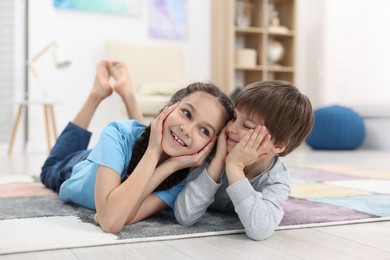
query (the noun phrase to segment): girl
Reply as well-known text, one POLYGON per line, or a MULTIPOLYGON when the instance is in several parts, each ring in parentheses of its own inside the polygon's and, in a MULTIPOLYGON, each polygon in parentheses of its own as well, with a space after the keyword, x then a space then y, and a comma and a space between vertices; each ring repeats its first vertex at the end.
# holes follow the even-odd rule
POLYGON ((54 146, 42 168, 41 181, 48 187, 58 192, 61 199, 92 209, 96 209, 95 220, 105 232, 117 233, 127 224, 132 224, 169 207, 173 209, 174 201, 184 184, 189 167, 201 165, 212 149, 217 136, 225 124, 232 117, 233 107, 228 97, 212 84, 194 83, 176 92, 172 97, 169 103, 148 127, 139 122, 143 120, 126 67, 123 63, 106 61, 99 64, 93 87, 84 105, 73 121, 67 125, 54 146), (110 123, 104 130, 96 146, 92 150, 87 150, 91 133, 86 130, 100 102, 110 95, 115 90, 122 98, 130 116, 140 121, 129 120, 110 123), (116 80, 113 87, 108 83, 110 75, 116 80))

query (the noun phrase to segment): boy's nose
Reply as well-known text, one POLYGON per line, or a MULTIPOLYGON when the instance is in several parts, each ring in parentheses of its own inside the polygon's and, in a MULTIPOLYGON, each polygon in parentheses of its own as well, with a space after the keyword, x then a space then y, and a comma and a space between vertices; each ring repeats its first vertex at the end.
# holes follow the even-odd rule
POLYGON ((230 121, 230 123, 229 121, 226 128, 228 133, 232 133, 231 132, 235 133, 236 131, 236 126, 235 122, 230 121))

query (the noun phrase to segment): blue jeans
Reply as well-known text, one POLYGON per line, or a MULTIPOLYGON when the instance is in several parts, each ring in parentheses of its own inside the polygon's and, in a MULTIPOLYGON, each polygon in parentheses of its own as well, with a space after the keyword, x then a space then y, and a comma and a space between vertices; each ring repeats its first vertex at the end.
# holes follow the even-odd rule
POLYGON ((57 140, 42 168, 40 178, 42 183, 47 187, 52 189, 57 192, 58 192, 62 183, 71 176, 72 168, 79 162, 87 158, 91 150, 87 150, 92 133, 70 122, 69 122, 57 140))

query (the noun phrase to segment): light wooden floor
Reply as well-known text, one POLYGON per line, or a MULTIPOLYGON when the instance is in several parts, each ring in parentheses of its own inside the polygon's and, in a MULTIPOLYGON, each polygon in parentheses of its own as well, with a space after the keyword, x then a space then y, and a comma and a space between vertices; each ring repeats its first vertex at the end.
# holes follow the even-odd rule
MULTIPOLYGON (((264 241, 255 242, 249 239, 243 234, 176 240, 153 242, 63 250, 47 251, 32 253, 0 256, 1 259, 138 259, 238 259, 242 260, 247 259, 333 259, 390 259, 390 221, 382 222, 291 230, 276 231, 272 237, 264 241)), ((290 166, 311 163, 328 163, 349 165, 379 170, 386 170, 390 157, 390 152, 366 151, 340 152, 313 152, 306 147, 302 147, 283 160, 290 166)), ((9 158, 3 151, 0 155, 1 175, 6 174, 22 175, 27 174, 38 174, 45 155, 30 155, 15 153, 9 158)))

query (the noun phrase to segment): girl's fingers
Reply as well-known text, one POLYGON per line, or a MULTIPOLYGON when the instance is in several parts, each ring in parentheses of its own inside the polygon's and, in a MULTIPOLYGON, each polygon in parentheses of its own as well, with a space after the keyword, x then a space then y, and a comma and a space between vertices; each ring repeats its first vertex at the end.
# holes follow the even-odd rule
POLYGON ((179 102, 176 102, 176 103, 169 106, 166 106, 162 111, 154 120, 152 123, 152 126, 158 127, 162 129, 162 126, 164 121, 171 112, 178 106, 179 102))
POLYGON ((203 163, 203 162, 208 155, 209 155, 212 150, 217 139, 216 135, 201 151, 199 151, 196 157, 197 157, 197 160, 196 160, 199 164, 203 163))
POLYGON ((225 131, 225 129, 224 127, 220 133, 217 138, 218 142, 223 141, 225 141, 226 143, 227 135, 225 131))
POLYGON ((217 140, 217 136, 215 136, 199 153, 199 154, 204 155, 205 155, 205 157, 211 152, 217 140))
POLYGON ((158 120, 160 120, 164 121, 167 116, 179 105, 180 101, 177 102, 171 105, 166 106, 163 110, 157 117, 158 120))

